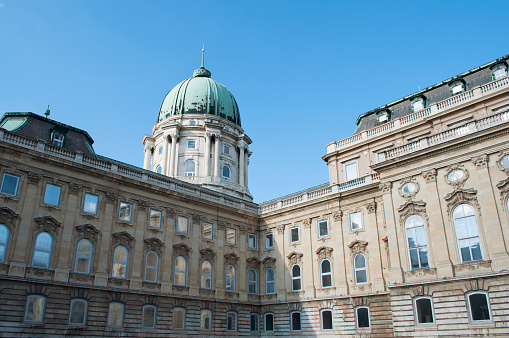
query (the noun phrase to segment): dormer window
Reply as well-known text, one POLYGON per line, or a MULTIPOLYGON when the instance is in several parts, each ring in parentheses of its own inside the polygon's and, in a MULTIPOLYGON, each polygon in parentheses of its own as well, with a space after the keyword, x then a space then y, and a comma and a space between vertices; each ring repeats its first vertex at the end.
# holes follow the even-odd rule
POLYGON ((425 107, 425 99, 421 96, 418 97, 413 99, 411 102, 413 112, 417 112, 424 109, 425 107))
POLYGON ((64 135, 63 135, 59 133, 53 133, 52 142, 52 144, 61 147, 63 147, 64 139, 64 135))
POLYGON ((507 66, 504 64, 498 64, 491 69, 492 71, 492 76, 493 80, 497 80, 507 76, 507 66))
POLYGON ((387 110, 386 110, 379 112, 377 115, 377 122, 381 124, 381 123, 385 123, 389 121, 390 119, 390 112, 387 110))
POLYGON ((452 95, 455 95, 465 91, 465 83, 461 80, 457 81, 456 81, 450 84, 450 87, 452 95))

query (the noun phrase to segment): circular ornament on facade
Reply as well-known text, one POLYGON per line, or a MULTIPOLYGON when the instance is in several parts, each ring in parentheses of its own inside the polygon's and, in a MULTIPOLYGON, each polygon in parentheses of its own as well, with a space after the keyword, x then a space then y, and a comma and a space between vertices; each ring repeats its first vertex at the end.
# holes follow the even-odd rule
POLYGON ((450 182, 454 183, 459 182, 465 179, 466 175, 464 171, 459 169, 455 169, 448 173, 447 178, 450 182))
POLYGON ((194 126, 196 125, 196 120, 190 120, 189 123, 189 125, 194 126))
POLYGON ((500 161, 500 164, 505 168, 509 168, 509 155, 504 156, 500 161))
POLYGON ((407 195, 415 193, 417 189, 417 185, 413 182, 406 182, 401 188, 401 190, 402 194, 407 195))

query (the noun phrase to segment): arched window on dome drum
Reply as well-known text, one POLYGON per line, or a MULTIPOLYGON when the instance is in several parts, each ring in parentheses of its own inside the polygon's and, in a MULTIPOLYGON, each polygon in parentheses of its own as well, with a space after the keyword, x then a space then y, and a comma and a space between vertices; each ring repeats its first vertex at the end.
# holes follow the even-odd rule
POLYGON ((405 226, 410 260, 410 264, 412 269, 426 268, 429 267, 428 259, 428 255, 427 242, 424 227, 424 220, 420 216, 416 215, 411 215, 405 222, 405 226))
POLYGON ((222 169, 222 179, 228 181, 230 181, 231 177, 231 171, 229 167, 225 165, 222 169))
POLYGON ((474 261, 483 259, 482 254, 477 221, 475 212, 473 207, 467 204, 461 204, 454 209, 453 213, 453 217, 461 259, 462 262, 474 261))
POLYGON ((8 227, 4 224, 0 224, 0 264, 4 263, 6 257, 7 247, 10 235, 10 231, 8 227))
POLYGON ((195 160, 187 160, 185 164, 185 176, 195 176, 196 169, 196 165, 194 161, 195 160))

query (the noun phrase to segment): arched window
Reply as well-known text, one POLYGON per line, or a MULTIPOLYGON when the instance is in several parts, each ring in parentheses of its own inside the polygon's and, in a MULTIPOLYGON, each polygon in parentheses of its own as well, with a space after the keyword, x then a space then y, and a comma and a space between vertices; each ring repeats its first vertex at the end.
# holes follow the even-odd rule
POLYGON ((84 299, 72 299, 71 302, 69 317, 69 324, 74 325, 86 325, 87 312, 88 306, 88 301, 84 299))
POLYGON ((321 278, 322 288, 327 288, 332 287, 332 270, 330 261, 328 259, 324 259, 321 263, 321 278))
POLYGON ((162 172, 162 167, 161 166, 157 166, 156 169, 156 173, 161 174, 162 172))
POLYGON ((360 329, 369 329, 370 327, 370 321, 369 308, 365 306, 355 307, 356 326, 360 329))
POLYGON ((189 160, 185 162, 185 176, 195 176, 196 166, 194 160, 189 160))
POLYGON ((235 312, 228 312, 227 315, 227 331, 237 331, 237 313, 235 312))
POLYGON ((125 305, 124 303, 116 302, 110 302, 109 304, 108 319, 108 326, 113 327, 121 327, 123 326, 124 314, 125 305))
POLYGON ((200 313, 201 320, 200 321, 200 329, 203 330, 211 330, 212 328, 211 323, 212 325, 211 319, 212 321, 212 311, 207 309, 202 309, 200 313))
POLYGON ((248 272, 248 292, 251 294, 257 294, 257 274, 255 270, 256 269, 251 268, 248 272))
POLYGON ((46 297, 41 295, 28 295, 26 304, 25 311, 24 321, 26 322, 43 323, 44 319, 45 308, 46 302, 46 297))
POLYGON ((145 269, 145 278, 144 276, 145 281, 152 282, 157 282, 158 278, 158 269, 159 259, 158 254, 154 251, 150 251, 146 254, 145 269))
POLYGON ((202 262, 201 269, 201 287, 207 289, 211 289, 212 285, 211 281, 212 273, 212 267, 211 263, 207 260, 206 260, 202 262))
POLYGON ((142 328, 154 328, 156 327, 157 307, 153 305, 144 305, 143 307, 142 320, 142 328))
POLYGON ((469 312, 470 322, 484 322, 491 321, 492 319, 490 305, 488 295, 488 293, 484 291, 475 291, 467 294, 467 300, 469 312))
POLYGON ((427 296, 422 296, 414 298, 414 312, 417 325, 418 324, 434 324, 433 306, 431 297, 427 296))
POLYGON ((322 330, 332 330, 333 328, 332 310, 330 309, 325 309, 321 310, 321 326, 322 330))
POLYGON ((32 262, 31 266, 36 268, 49 269, 52 252, 53 242, 53 237, 47 232, 40 232, 35 238, 32 262))
POLYGON ((299 264, 294 264, 291 269, 292 273, 292 291, 299 291, 302 289, 301 276, 301 268, 299 264))
POLYGON ((420 216, 416 215, 412 215, 405 221, 405 225, 408 247, 410 259, 411 268, 414 269, 425 268, 429 267, 428 260, 428 255, 427 242, 425 233, 424 228, 424 220, 420 216))
POLYGON ((274 294, 275 292, 275 276, 274 269, 272 268, 267 268, 265 272, 265 293, 268 294, 274 294))
POLYGON ((266 313, 264 316, 264 330, 267 331, 274 331, 274 314, 272 313, 266 313))
POLYGON ((366 259, 364 255, 365 254, 359 253, 354 257, 354 265, 355 283, 358 284, 367 283, 367 270, 366 259))
POLYGON ((186 273, 187 263, 186 259, 182 256, 178 256, 175 260, 174 280, 174 284, 176 285, 180 285, 185 286, 186 284, 186 273))
POLYGON ((228 265, 226 269, 226 291, 230 291, 234 292, 235 290, 235 273, 236 275, 235 267, 232 265, 228 265))
POLYGON ((231 176, 231 172, 229 167, 225 165, 222 169, 222 179, 228 181, 230 181, 231 176))
POLYGON ((453 214, 453 218, 462 262, 474 261, 483 259, 481 250, 480 239, 477 222, 476 215, 473 207, 467 204, 461 204, 454 209, 453 214))
POLYGON ((5 261, 7 249, 7 247, 10 235, 10 231, 8 227, 4 224, 0 224, 0 264, 3 264, 5 261))
POLYGON ((79 273, 85 274, 89 274, 90 272, 92 257, 93 245, 91 241, 87 239, 82 239, 77 243, 76 254, 75 259, 74 272, 79 273))
POLYGON ((126 247, 120 245, 115 248, 114 253, 112 273, 112 277, 115 278, 120 278, 125 279, 126 277, 128 258, 128 251, 126 247))

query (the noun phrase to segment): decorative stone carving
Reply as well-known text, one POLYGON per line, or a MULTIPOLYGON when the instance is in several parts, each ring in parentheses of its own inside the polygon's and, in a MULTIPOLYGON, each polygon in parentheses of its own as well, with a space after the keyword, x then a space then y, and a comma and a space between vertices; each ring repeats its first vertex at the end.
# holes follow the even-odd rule
POLYGON ((507 208, 507 203, 509 196, 509 176, 508 178, 504 180, 499 182, 497 185, 500 191, 500 198, 503 211, 504 210, 508 211, 507 208))
POLYGON ((420 185, 419 184, 415 179, 411 178, 407 178, 407 179, 402 180, 400 184, 400 188, 398 190, 399 195, 404 198, 407 199, 413 199, 420 189, 420 185))
POLYGON ((187 293, 189 291, 189 287, 185 286, 177 285, 173 285, 172 287, 173 291, 180 293, 187 293))
POLYGON ((237 262, 239 258, 235 253, 229 253, 224 255, 225 264, 231 264, 236 265, 237 262))
POLYGON ((477 199, 476 195, 477 191, 472 188, 466 189, 460 187, 456 187, 453 192, 446 195, 445 199, 447 202, 447 212, 450 219, 452 216, 452 212, 456 206, 461 204, 466 203, 470 204, 476 207, 480 216, 482 216, 480 206, 477 199))
POLYGON ((343 211, 341 210, 338 211, 333 214, 333 219, 336 221, 341 221, 343 215, 343 211))
POLYGON ((152 250, 160 254, 162 253, 162 249, 164 245, 164 244, 159 238, 153 237, 152 238, 148 238, 144 239, 145 246, 145 250, 148 251, 152 251, 152 250))
POLYGON ((34 172, 29 172, 28 171, 27 176, 29 183, 37 184, 40 180, 41 176, 38 174, 34 172))
POLYGON ((308 228, 310 226, 311 222, 311 220, 309 219, 305 219, 301 221, 303 222, 302 223, 304 227, 304 228, 308 228))
POLYGON ((436 170, 434 169, 430 169, 430 170, 423 172, 422 175, 425 179, 427 184, 428 183, 436 182, 436 170))
POLYGON ((444 176, 444 178, 447 184, 451 185, 456 188, 457 187, 462 187, 467 179, 469 178, 469 171, 461 164, 455 164, 457 165, 452 165, 446 168, 446 172, 444 176), (450 175, 452 172, 463 173, 463 177, 455 179, 451 179, 450 175))
POLYGON ((138 202, 138 206, 141 211, 145 211, 149 208, 149 204, 148 201, 143 200, 139 200, 138 202))
POLYGON ((262 260, 262 265, 266 268, 270 267, 275 268, 276 258, 270 257, 266 257, 266 258, 262 260))
POLYGON ((284 232, 285 227, 284 225, 281 225, 277 226, 278 235, 279 234, 283 234, 284 232))
POLYGON ((240 226, 239 229, 240 229, 240 233, 245 235, 247 232, 247 227, 245 226, 240 226))
POLYGON ((209 248, 205 248, 200 250, 200 254, 201 260, 208 260, 212 262, 214 261, 216 254, 216 252, 209 248))
POLYGON ((79 194, 82 188, 82 185, 73 182, 69 182, 68 185, 69 189, 69 193, 75 194, 79 194))
POLYGON ((191 215, 193 222, 193 224, 200 224, 200 222, 202 218, 202 216, 196 213, 192 213, 191 215))
POLYGON ((302 261, 303 254, 302 253, 292 252, 287 257, 289 261, 290 266, 291 265, 302 261))
POLYGON ((429 268, 427 269, 422 269, 406 271, 404 272, 405 278, 421 278, 426 277, 426 279, 431 278, 436 278, 436 274, 437 272, 436 268, 429 268))
POLYGON ((223 221, 218 221, 217 226, 219 231, 220 230, 225 230, 226 224, 227 226, 227 222, 223 221))
POLYGON ((104 192, 106 197, 107 201, 112 203, 116 203, 116 202, 118 198, 118 194, 113 192, 107 191, 104 192))
POLYGON ((366 204, 366 207, 368 211, 368 213, 375 213, 376 211, 376 202, 371 202, 366 204))
POLYGON ((248 266, 254 267, 258 269, 260 266, 261 262, 255 257, 249 257, 251 258, 247 258, 246 261, 248 266))
POLYGON ((456 273, 465 271, 472 272, 479 270, 491 270, 491 260, 486 260, 488 261, 481 261, 469 262, 453 266, 456 273))
POLYGON ((498 154, 499 158, 496 162, 497 167, 502 171, 504 171, 508 176, 509 174, 509 164, 506 162, 509 162, 509 150, 507 151, 503 151, 498 154))
POLYGON ((98 242, 97 241, 97 238, 100 231, 92 225, 90 224, 82 224, 84 225, 79 225, 75 226, 76 234, 75 232, 75 237, 88 239, 94 243, 98 242))
POLYGON ((316 253, 318 257, 318 260, 321 260, 327 258, 331 258, 332 256, 332 254, 333 248, 329 247, 322 246, 316 250, 316 253))
POLYGON ((380 184, 379 187, 382 193, 383 194, 387 194, 391 192, 392 183, 390 182, 384 182, 380 184))
POLYGON ((20 216, 8 207, 0 207, 0 223, 6 224, 12 227, 16 226, 15 225, 14 220, 20 216))
POLYGON ((187 260, 190 256, 190 254, 191 248, 186 244, 183 243, 173 244, 173 251, 174 257, 178 256, 182 256, 186 258, 187 260))
POLYGON ((119 231, 121 232, 116 232, 112 234, 113 239, 112 241, 112 245, 115 246, 119 244, 125 246, 129 248, 132 248, 134 240, 134 238, 132 235, 125 231, 119 231))
POLYGON ((347 246, 350 248, 351 252, 352 255, 356 254, 360 252, 365 252, 366 250, 366 246, 369 244, 365 241, 361 240, 355 240, 347 246))
POLYGON ((477 169, 479 169, 486 168, 489 159, 487 155, 485 154, 484 154, 476 157, 474 157, 471 159, 472 161, 475 165, 477 169))
POLYGON ((210 289, 200 288, 199 291, 200 295, 204 295, 211 296, 215 295, 215 290, 210 289))
POLYGON ((51 233, 54 237, 58 237, 58 232, 61 225, 61 223, 51 216, 44 216, 35 219, 36 225, 34 228, 34 234, 40 231, 45 231, 51 233))
POLYGON ((403 225, 406 219, 407 218, 412 215, 417 214, 418 214, 426 220, 426 224, 428 221, 428 217, 426 213, 426 203, 422 201, 407 201, 407 202, 398 208, 398 210, 400 217, 400 223, 403 227, 403 225))
POLYGON ((176 213, 176 210, 172 208, 168 207, 165 208, 165 209, 168 216, 170 217, 174 217, 176 213))

